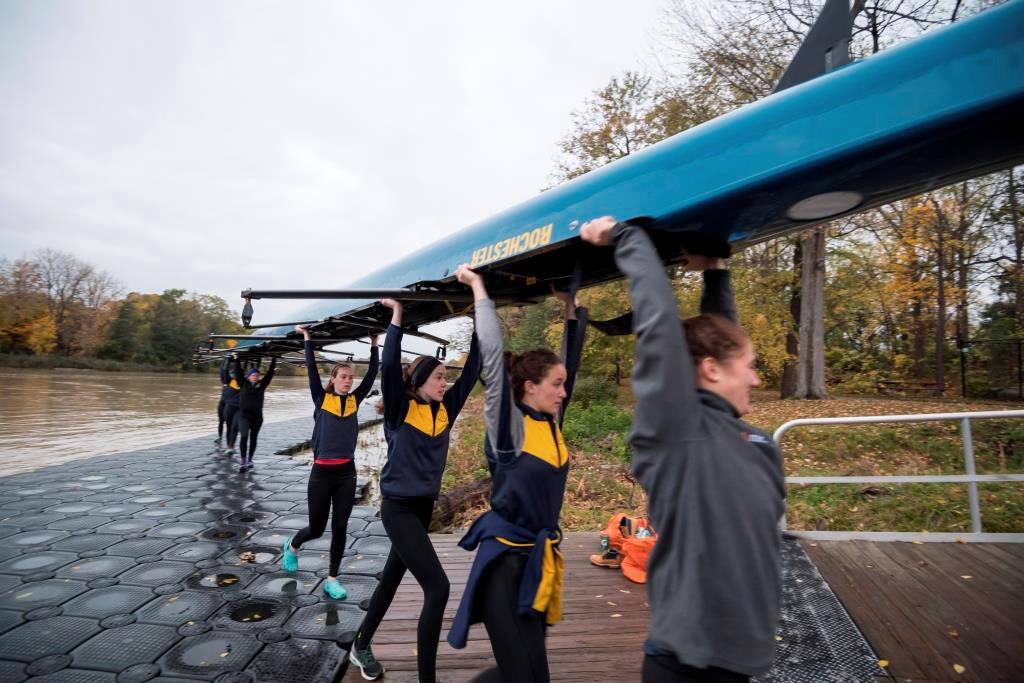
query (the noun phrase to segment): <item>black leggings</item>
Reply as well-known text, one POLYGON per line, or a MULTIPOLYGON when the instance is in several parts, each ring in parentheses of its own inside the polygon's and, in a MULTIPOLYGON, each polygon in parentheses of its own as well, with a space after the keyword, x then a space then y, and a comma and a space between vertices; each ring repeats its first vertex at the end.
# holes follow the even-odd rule
POLYGON ((642 683, 749 683, 751 677, 717 667, 710 667, 702 669, 680 663, 673 655, 645 655, 642 670, 642 683))
POLYGON ((253 415, 240 410, 237 417, 237 426, 240 437, 240 447, 239 452, 245 461, 251 461, 257 446, 257 440, 259 431, 263 423, 263 418, 262 414, 253 415))
POLYGON ((321 537, 325 531, 329 515, 331 515, 331 539, 329 577, 337 577, 347 541, 347 525, 353 507, 357 475, 353 463, 340 466, 319 466, 314 463, 307 487, 309 525, 298 532, 292 540, 292 546, 298 550, 304 542, 321 537))
POLYGON ((527 560, 527 555, 515 552, 506 552, 493 562, 485 572, 476 591, 477 608, 488 633, 497 667, 483 672, 473 679, 474 683, 548 683, 550 679, 545 643, 546 626, 543 618, 518 615, 518 600, 520 583, 527 560))
POLYGON ((225 404, 224 418, 227 429, 227 444, 229 448, 234 448, 238 432, 239 405, 225 404))
POLYGON ((225 416, 226 403, 223 398, 219 401, 217 410, 218 420, 218 440, 223 437, 223 432, 226 419, 225 416))
POLYGON ((423 590, 424 602, 417 627, 417 664, 420 683, 434 683, 436 676, 436 657, 444 611, 448 601, 450 584, 428 535, 434 501, 429 499, 395 500, 383 499, 381 507, 381 517, 392 546, 383 571, 381 580, 372 596, 368 610, 355 641, 356 649, 365 649, 370 643, 376 630, 388 609, 407 569, 411 572, 423 590))

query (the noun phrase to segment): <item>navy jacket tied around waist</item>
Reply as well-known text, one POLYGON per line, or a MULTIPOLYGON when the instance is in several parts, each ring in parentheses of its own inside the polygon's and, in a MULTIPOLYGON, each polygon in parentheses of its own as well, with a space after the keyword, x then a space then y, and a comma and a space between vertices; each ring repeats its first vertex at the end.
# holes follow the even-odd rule
POLYGON ((478 518, 460 542, 460 547, 470 551, 478 548, 464 594, 448 636, 448 642, 455 648, 465 647, 470 625, 481 621, 473 613, 475 594, 482 576, 491 563, 508 551, 528 551, 528 558, 520 585, 517 610, 521 615, 531 615, 545 619, 548 625, 561 621, 564 562, 559 546, 561 533, 556 529, 543 529, 535 533, 508 521, 492 510, 478 518))

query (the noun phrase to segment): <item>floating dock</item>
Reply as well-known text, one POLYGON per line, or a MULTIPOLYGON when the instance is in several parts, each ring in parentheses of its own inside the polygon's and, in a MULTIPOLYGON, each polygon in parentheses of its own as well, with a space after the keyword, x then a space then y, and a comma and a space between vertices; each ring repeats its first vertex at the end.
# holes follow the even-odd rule
MULTIPOLYGON (((237 458, 215 450, 211 438, 188 440, 147 450, 88 459, 0 479, 0 681, 62 683, 183 683, 196 680, 223 683, 360 681, 359 671, 347 671, 346 653, 391 546, 373 507, 354 508, 341 578, 350 595, 345 601, 330 601, 320 588, 328 567, 329 532, 300 550, 300 571, 291 575, 278 570, 282 543, 306 523, 306 460, 286 455, 308 438, 312 423, 306 418, 265 425, 252 473, 237 474, 237 458)), ((777 661, 761 683, 1023 681, 1024 544, 812 542, 789 539, 783 544, 784 600, 777 661)), ((562 546, 566 561, 565 621, 549 630, 548 651, 553 681, 592 681, 612 674, 619 681, 639 681, 649 610, 644 587, 628 582, 619 572, 589 565, 597 532, 567 533, 562 546)), ((416 622, 422 603, 422 592, 408 574, 374 640, 375 655, 388 668, 385 681, 415 681, 416 622)), ((494 663, 483 626, 476 625, 465 650, 455 651, 442 641, 438 656, 438 673, 449 683, 467 681, 494 663)), ((451 624, 473 557, 457 547, 458 533, 431 536, 453 585, 442 638, 451 624)))
POLYGON ((350 593, 345 602, 328 599, 319 588, 328 570, 330 533, 302 547, 297 574, 282 573, 278 566, 283 540, 307 524, 306 485, 310 470, 303 460, 273 453, 308 439, 313 421, 303 418, 264 426, 252 473, 238 474, 238 458, 216 450, 211 438, 194 439, 147 450, 88 459, 0 479, 0 682, 15 683, 25 680, 76 683, 128 683, 188 681, 333 681, 343 672, 348 642, 363 616, 359 603, 371 595, 390 545, 374 509, 357 505, 351 517, 341 580, 350 593))

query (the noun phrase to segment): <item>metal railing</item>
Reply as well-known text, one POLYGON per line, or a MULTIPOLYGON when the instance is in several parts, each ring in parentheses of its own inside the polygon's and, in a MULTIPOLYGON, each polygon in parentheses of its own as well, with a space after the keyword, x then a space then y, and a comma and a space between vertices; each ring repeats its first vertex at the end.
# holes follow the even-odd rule
MULTIPOLYGON (((840 425, 940 421, 959 421, 963 446, 965 475, 898 475, 876 476, 798 476, 786 477, 787 484, 815 485, 825 484, 878 483, 937 483, 941 484, 964 483, 968 484, 968 498, 971 520, 971 533, 961 533, 829 531, 786 531, 790 535, 827 540, 851 540, 855 539, 876 540, 973 541, 1024 542, 1024 533, 985 533, 983 529, 977 483, 1010 482, 1024 482, 1024 474, 998 474, 980 475, 976 473, 971 420, 984 419, 1024 418, 1024 410, 993 411, 895 415, 799 419, 786 422, 775 431, 773 438, 781 450, 781 438, 792 428, 810 425, 840 425)), ((786 529, 785 517, 781 528, 786 529)))

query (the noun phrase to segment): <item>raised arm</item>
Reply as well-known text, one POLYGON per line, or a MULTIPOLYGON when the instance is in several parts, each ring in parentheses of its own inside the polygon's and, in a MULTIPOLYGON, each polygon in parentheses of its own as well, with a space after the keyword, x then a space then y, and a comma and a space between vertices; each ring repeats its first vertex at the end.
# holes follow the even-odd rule
POLYGON ((570 298, 567 292, 555 294, 565 305, 565 318, 561 354, 567 373, 564 389, 566 393, 559 415, 559 426, 563 423, 565 414, 572 397, 576 376, 579 369, 588 321, 588 312, 586 308, 578 306, 576 301, 570 298))
POLYGON ((700 305, 700 313, 705 314, 715 314, 726 318, 737 325, 739 322, 731 280, 731 274, 726 268, 724 259, 705 257, 703 262, 699 264, 699 269, 703 270, 703 290, 700 305))
POLYGON ((694 367, 687 348, 674 294, 662 262, 651 240, 641 228, 606 217, 584 225, 583 239, 596 244, 615 244, 615 258, 618 268, 627 277, 634 314, 633 319, 634 331, 637 337, 633 375, 633 386, 636 402, 633 427, 630 440, 634 450, 634 470, 643 465, 644 458, 665 453, 665 447, 681 440, 695 438, 700 415, 694 367))
POLYGON ((220 365, 219 372, 220 370, 220 380, 222 384, 226 386, 230 383, 230 376, 228 371, 230 360, 225 358, 220 365))
POLYGON ((262 380, 262 388, 265 389, 267 388, 273 379, 276 371, 277 356, 274 356, 267 372, 264 376, 262 380))
POLYGON ((371 343, 370 362, 365 375, 361 382, 353 393, 357 402, 362 402, 370 391, 376 378, 379 366, 379 349, 377 343, 377 334, 371 336, 371 343))
POLYGON ((456 272, 457 279, 473 288, 476 331, 474 339, 478 340, 480 364, 479 372, 485 386, 485 399, 484 416, 488 440, 495 455, 499 462, 508 462, 521 451, 523 442, 523 427, 522 412, 515 406, 510 379, 505 366, 501 328, 497 316, 494 303, 489 297, 481 277, 464 264, 456 272))
POLYGON ((233 363, 233 369, 232 367, 233 374, 238 383, 240 387, 244 386, 245 377, 244 376, 244 370, 243 365, 240 359, 236 358, 233 363))
POLYGON ((384 403, 384 419, 389 427, 396 427, 402 414, 402 407, 405 400, 405 383, 402 376, 401 357, 401 348, 403 333, 401 328, 402 306, 400 302, 390 299, 382 299, 381 304, 393 310, 392 319, 386 333, 385 342, 381 363, 381 390, 384 403))
POLYGON ((307 375, 311 397, 315 405, 319 407, 324 399, 325 391, 321 379, 319 375, 312 341, 308 330, 301 326, 296 326, 296 330, 302 332, 304 339, 304 358, 307 371, 307 375))
POLYGON ((478 337, 475 332, 472 336, 470 348, 467 357, 460 374, 453 384, 445 393, 443 400, 452 422, 461 411, 472 390, 480 377, 481 363, 478 337))

